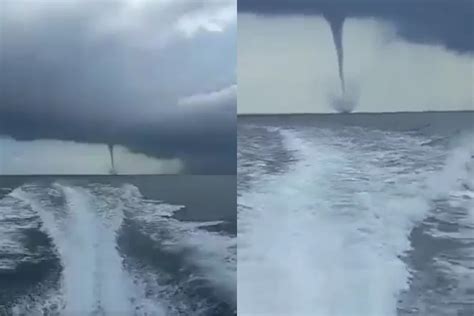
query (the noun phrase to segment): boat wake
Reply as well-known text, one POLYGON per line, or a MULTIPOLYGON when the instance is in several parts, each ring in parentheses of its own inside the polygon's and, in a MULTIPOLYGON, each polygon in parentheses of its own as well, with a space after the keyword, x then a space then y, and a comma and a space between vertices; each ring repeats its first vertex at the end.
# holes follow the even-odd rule
POLYGON ((1 218, 0 225, 2 258, 7 249, 11 255, 0 266, 11 275, 21 278, 23 273, 22 266, 26 264, 37 270, 44 270, 39 281, 20 290, 8 300, 7 313, 15 315, 29 314, 66 315, 78 314, 85 315, 181 315, 185 314, 204 315, 213 315, 216 309, 229 311, 234 303, 229 298, 235 285, 235 238, 222 233, 205 230, 217 223, 182 222, 173 218, 173 213, 183 207, 143 198, 135 186, 125 185, 119 188, 105 185, 91 184, 80 187, 56 183, 52 185, 29 184, 16 189, 0 201, 1 218), (158 262, 150 262, 130 251, 129 244, 141 247, 130 228, 137 226, 149 242, 143 252, 150 254, 166 252, 176 253, 189 248, 189 255, 163 256, 158 262), (191 281, 199 277, 203 280, 199 286, 217 294, 227 290, 229 296, 214 298, 210 293, 202 293, 191 281), (25 240, 28 232, 43 236, 42 244, 32 248, 25 240), (185 272, 178 275, 179 271, 166 271, 167 261, 185 272), (10 231, 6 230, 8 220, 10 231))
POLYGON ((412 231, 423 224, 435 209, 433 190, 429 184, 442 171, 445 152, 441 147, 419 145, 427 141, 423 136, 405 133, 368 130, 356 128, 341 132, 321 129, 293 130, 288 128, 280 130, 285 148, 296 158, 285 173, 269 173, 253 180, 250 188, 239 194, 238 225, 239 262, 238 279, 239 314, 248 315, 262 314, 283 315, 397 315, 400 311, 401 293, 413 293, 413 280, 418 274, 407 258, 413 250, 412 231))

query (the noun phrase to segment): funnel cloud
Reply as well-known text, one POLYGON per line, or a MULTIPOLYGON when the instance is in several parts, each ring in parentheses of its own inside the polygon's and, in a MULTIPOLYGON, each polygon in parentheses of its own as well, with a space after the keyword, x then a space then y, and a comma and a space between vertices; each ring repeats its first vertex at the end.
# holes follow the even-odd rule
POLYGON ((110 156, 111 167, 110 172, 112 174, 116 174, 116 170, 114 160, 114 145, 112 144, 108 144, 108 148, 110 156))
POLYGON ((328 22, 330 26, 333 39, 336 51, 338 63, 338 69, 339 77, 341 85, 341 92, 343 96, 345 93, 344 65, 344 61, 343 38, 343 29, 345 17, 341 14, 337 14, 325 13, 324 16, 328 22))
POLYGON ((330 100, 330 104, 336 112, 343 113, 350 113, 355 109, 356 105, 355 99, 353 99, 350 95, 346 93, 346 85, 344 75, 344 58, 343 35, 343 29, 344 25, 345 17, 344 15, 336 12, 332 13, 328 12, 324 12, 323 15, 328 22, 330 26, 333 39, 337 56, 338 73, 341 87, 341 93, 335 96, 330 100))

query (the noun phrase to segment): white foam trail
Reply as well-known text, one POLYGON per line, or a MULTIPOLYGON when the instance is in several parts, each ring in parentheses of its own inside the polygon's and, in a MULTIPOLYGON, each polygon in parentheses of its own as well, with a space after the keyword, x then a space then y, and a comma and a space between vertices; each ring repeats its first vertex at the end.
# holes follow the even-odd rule
POLYGON ((441 171, 431 176, 428 182, 428 197, 432 199, 437 199, 446 200, 449 206, 463 210, 455 212, 446 212, 442 209, 432 214, 439 220, 457 225, 457 230, 450 232, 440 231, 434 226, 430 231, 431 235, 435 237, 446 237, 454 239, 462 243, 464 239, 468 242, 474 240, 474 141, 473 143, 474 135, 467 135, 467 137, 462 137, 450 151, 447 156, 446 160, 441 171))
POLYGON ((174 205, 158 201, 147 200, 143 199, 139 191, 135 186, 128 185, 124 187, 125 192, 121 195, 126 198, 125 203, 134 210, 132 215, 133 219, 142 223, 141 227, 160 224, 160 228, 156 227, 156 231, 164 229, 170 233, 169 239, 163 241, 163 236, 159 234, 149 234, 148 230, 144 231, 152 238, 166 246, 169 251, 176 252, 184 250, 188 251, 190 263, 198 268, 197 277, 203 278, 207 280, 217 287, 222 294, 227 298, 235 299, 236 295, 236 238, 231 236, 209 231, 202 229, 207 226, 211 226, 222 223, 220 221, 204 222, 182 222, 170 217, 173 214, 184 207, 180 205, 174 205))
POLYGON ((466 191, 474 191, 474 135, 470 134, 460 138, 450 151, 445 162, 442 170, 431 177, 428 183, 429 189, 433 196, 433 198, 445 198, 455 191, 463 190, 466 191))
POLYGON ((473 134, 460 137, 448 154, 442 170, 430 178, 428 185, 430 197, 437 200, 438 206, 432 214, 435 220, 428 224, 427 233, 433 237, 435 244, 439 241, 449 241, 451 245, 457 245, 449 249, 444 249, 435 255, 433 259, 433 265, 438 276, 447 280, 452 284, 443 291, 443 296, 433 302, 429 302, 429 293, 423 293, 417 298, 422 311, 421 315, 432 315, 431 311, 436 310, 446 315, 456 313, 464 314, 468 310, 472 310, 472 305, 474 301, 471 291, 474 283, 474 263, 473 258, 474 246, 474 136, 473 134), (439 224, 446 224, 452 229, 447 229, 439 224))
POLYGON ((11 312, 15 315, 39 315, 46 312, 52 315, 94 315, 98 316, 121 315, 149 316, 170 315, 204 315, 210 310, 205 301, 190 302, 188 297, 177 295, 180 291, 179 286, 171 284, 161 285, 160 280, 166 281, 167 277, 154 270, 148 270, 140 263, 136 266, 127 262, 124 267, 121 256, 117 249, 116 234, 121 229, 124 215, 139 223, 138 227, 170 251, 182 252, 193 267, 193 274, 182 282, 188 282, 198 279, 204 279, 215 285, 217 294, 235 298, 236 256, 235 238, 225 235, 205 230, 206 227, 217 225, 222 222, 182 222, 170 217, 183 206, 143 199, 138 189, 132 185, 125 185, 121 188, 92 184, 85 187, 73 187, 56 184, 51 187, 46 187, 39 185, 26 185, 12 192, 11 200, 30 212, 37 215, 36 226, 40 221, 42 230, 51 237, 63 268, 59 287, 49 285, 43 293, 22 298, 11 312), (165 236, 159 235, 159 231, 166 232, 165 236))
POLYGON ((132 307, 130 301, 130 285, 122 268, 122 260, 116 248, 115 231, 108 229, 97 217, 97 210, 93 209, 93 196, 83 189, 67 187, 56 185, 55 189, 61 191, 66 201, 66 214, 60 214, 59 210, 55 210, 33 193, 22 191, 16 191, 16 196, 31 204, 32 208, 40 215, 45 232, 49 234, 53 240, 58 252, 63 266, 62 283, 65 315, 81 314, 88 315, 100 312, 106 315, 113 315, 119 313, 132 314, 132 307))
POLYGON ((238 305, 239 315, 282 315, 381 316, 396 315, 398 294, 408 287, 410 273, 400 257, 410 248, 409 235, 414 225, 426 215, 428 206, 424 199, 416 196, 417 187, 412 185, 413 179, 397 175, 401 167, 382 168, 379 163, 404 153, 418 141, 396 135, 384 135, 393 147, 376 149, 369 152, 358 150, 350 139, 338 138, 334 135, 305 135, 283 130, 287 148, 299 159, 287 174, 266 177, 255 184, 251 191, 243 192, 239 198, 238 229, 238 305))
POLYGON ((206 225, 212 225, 216 222, 210 222, 208 223, 197 223, 194 225, 185 225, 180 229, 175 231, 174 240, 167 244, 176 250, 188 250, 191 254, 190 261, 197 266, 205 278, 215 286, 224 297, 235 301, 236 295, 236 238, 234 237, 199 229, 206 225))

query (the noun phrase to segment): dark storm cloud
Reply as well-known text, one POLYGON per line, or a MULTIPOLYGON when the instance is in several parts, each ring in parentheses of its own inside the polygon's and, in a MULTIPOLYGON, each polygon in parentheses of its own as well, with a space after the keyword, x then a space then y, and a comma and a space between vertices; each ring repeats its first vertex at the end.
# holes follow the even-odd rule
POLYGON ((347 17, 370 17, 379 18, 393 22, 397 27, 399 35, 407 40, 416 42, 441 44, 448 48, 462 53, 474 51, 474 0, 270 0, 239 0, 238 5, 239 12, 263 14, 294 14, 341 15, 347 17))
POLYGON ((214 102, 181 105, 180 100, 194 95, 224 90, 235 84, 236 23, 231 11, 234 1, 202 1, 190 0, 168 1, 76 1, 60 2, 52 0, 40 1, 24 1, 2 0, 0 6, 0 133, 22 140, 43 139, 57 139, 84 142, 122 144, 135 151, 161 158, 182 158, 185 162, 186 173, 235 173, 235 116, 236 104, 235 95, 231 94, 214 102))

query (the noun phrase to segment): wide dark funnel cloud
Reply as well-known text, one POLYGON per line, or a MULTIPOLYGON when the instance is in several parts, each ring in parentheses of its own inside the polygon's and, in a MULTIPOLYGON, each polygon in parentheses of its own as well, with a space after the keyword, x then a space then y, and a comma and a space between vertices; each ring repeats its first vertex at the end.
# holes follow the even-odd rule
POLYGON ((212 1, 198 0, 158 1, 151 0, 95 1, 73 0, 64 1, 50 0, 1 0, 0 5, 0 133, 19 140, 54 139, 127 146, 131 150, 159 158, 178 158, 184 161, 186 173, 235 173, 235 125, 236 97, 231 87, 235 86, 236 42, 235 0, 212 1), (196 95, 209 97, 199 99, 196 95))

